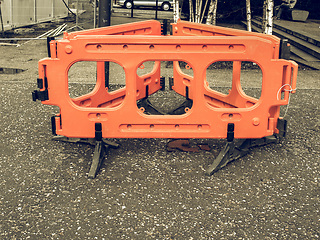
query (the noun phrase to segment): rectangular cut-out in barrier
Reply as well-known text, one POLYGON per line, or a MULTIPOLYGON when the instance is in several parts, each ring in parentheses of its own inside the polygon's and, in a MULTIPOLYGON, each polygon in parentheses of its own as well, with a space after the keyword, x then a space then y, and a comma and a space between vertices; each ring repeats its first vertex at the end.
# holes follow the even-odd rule
POLYGON ((280 110, 280 106, 288 104, 289 89, 295 89, 297 73, 297 63, 278 58, 280 41, 277 37, 190 23, 181 21, 173 25, 173 36, 161 36, 161 24, 157 20, 65 34, 62 40, 50 41, 51 58, 42 59, 39 63, 39 79, 47 83, 37 93, 42 104, 55 105, 60 108, 60 112, 54 119, 56 134, 68 137, 87 138, 94 138, 96 134, 95 127, 97 123, 101 124, 101 133, 103 138, 227 138, 231 126, 235 138, 261 138, 275 133, 280 110), (178 115, 165 114, 161 115, 145 114, 137 105, 137 101, 145 99, 162 88, 160 62, 173 61, 173 79, 172 90, 192 101, 192 108, 185 107, 185 113, 178 115), (97 81, 94 89, 89 93, 74 99, 70 98, 68 86, 68 72, 71 66, 78 61, 97 61, 97 81), (219 61, 233 61, 232 86, 229 94, 223 94, 207 86, 206 72, 209 65, 219 61), (259 99, 247 96, 242 89, 240 81, 241 65, 243 61, 251 61, 258 65, 262 73, 261 95, 259 99), (121 66, 125 73, 125 87, 111 93, 104 85, 104 62, 114 62, 121 66), (155 61, 152 71, 140 76, 136 72, 146 61, 155 61), (192 76, 184 73, 178 63, 184 61, 193 72, 192 76), (284 91, 284 98, 278 98, 284 91), (47 97, 40 99, 45 92, 47 97))

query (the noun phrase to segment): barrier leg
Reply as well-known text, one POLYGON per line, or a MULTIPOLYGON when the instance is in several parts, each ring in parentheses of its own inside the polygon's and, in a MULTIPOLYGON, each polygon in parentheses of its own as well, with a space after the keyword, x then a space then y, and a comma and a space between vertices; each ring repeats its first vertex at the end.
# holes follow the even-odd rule
POLYGON ((188 108, 191 109, 193 104, 193 101, 190 99, 186 99, 180 106, 173 110, 168 113, 170 115, 180 115, 186 113, 186 110, 184 109, 188 108))
POLYGON ((94 153, 90 170, 88 174, 88 178, 93 179, 96 177, 97 172, 98 172, 103 161, 107 152, 108 148, 109 148, 107 144, 106 146, 102 141, 96 141, 96 143, 94 153))
POLYGON ((277 129, 278 129, 280 133, 258 139, 243 139, 236 141, 227 142, 225 146, 213 162, 206 171, 206 175, 211 175, 231 162, 242 157, 248 153, 249 153, 250 149, 256 147, 266 145, 272 143, 278 143, 286 136, 286 131, 287 121, 283 119, 278 119, 277 129))
POLYGON ((166 113, 158 109, 151 103, 147 97, 138 101, 137 104, 138 108, 143 108, 145 109, 145 113, 149 115, 181 115, 185 113, 186 113, 186 110, 184 109, 188 108, 191 109, 193 104, 193 102, 191 99, 187 98, 181 105, 174 109, 166 113))
POLYGON ((154 106, 153 105, 149 100, 148 98, 144 98, 140 100, 139 100, 137 104, 137 105, 139 108, 143 108, 145 109, 145 113, 149 115, 165 115, 165 113, 160 110, 159 110, 154 106))
POLYGON ((91 165, 88 175, 88 178, 92 178, 91 179, 95 178, 100 169, 100 167, 109 149, 110 148, 114 148, 114 149, 119 147, 119 144, 111 142, 105 139, 103 139, 99 141, 93 138, 70 138, 63 136, 56 136, 51 139, 57 141, 61 141, 73 143, 83 143, 93 145, 95 146, 95 148, 91 165))

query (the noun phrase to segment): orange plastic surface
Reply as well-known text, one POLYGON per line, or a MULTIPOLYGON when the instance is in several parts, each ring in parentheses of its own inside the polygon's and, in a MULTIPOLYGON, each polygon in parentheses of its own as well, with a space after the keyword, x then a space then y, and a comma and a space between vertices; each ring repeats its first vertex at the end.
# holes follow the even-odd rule
POLYGON ((39 78, 47 78, 49 100, 42 101, 43 104, 54 105, 60 107, 60 112, 55 118, 57 134, 68 137, 95 138, 95 123, 102 123, 102 138, 227 138, 227 124, 234 123, 234 138, 259 138, 271 135, 277 131, 276 126, 280 110, 280 106, 288 104, 289 92, 290 88, 295 89, 297 74, 297 66, 296 62, 279 59, 279 45, 280 41, 277 37, 237 30, 180 21, 173 25, 173 36, 161 36, 161 24, 157 20, 141 22, 91 30, 82 31, 69 34, 65 33, 62 40, 51 41, 51 58, 46 58, 39 61, 39 78), (174 67, 173 73, 174 83, 173 90, 182 95, 186 96, 186 86, 189 90, 189 98, 193 100, 193 107, 183 115, 146 115, 137 106, 136 101, 160 90, 160 78, 161 74, 160 61, 174 61, 174 67), (85 95, 73 99, 69 97, 68 82, 68 72, 71 66, 77 61, 97 61, 97 82, 93 91, 85 95), (208 87, 206 76, 207 66, 218 61, 233 61, 233 68, 232 89, 228 95, 223 94, 208 87), (241 88, 240 79, 240 65, 241 61, 250 61, 255 63, 260 67, 263 76, 262 80, 261 97, 257 99, 246 95, 241 88), (115 62, 124 68, 126 87, 109 93, 104 85, 104 61, 115 62), (145 61, 155 61, 155 66, 152 72, 142 76, 137 76, 137 70, 145 61), (185 75, 178 66, 178 61, 186 62, 193 71, 193 76, 185 75), (279 98, 279 90, 284 96, 279 98))

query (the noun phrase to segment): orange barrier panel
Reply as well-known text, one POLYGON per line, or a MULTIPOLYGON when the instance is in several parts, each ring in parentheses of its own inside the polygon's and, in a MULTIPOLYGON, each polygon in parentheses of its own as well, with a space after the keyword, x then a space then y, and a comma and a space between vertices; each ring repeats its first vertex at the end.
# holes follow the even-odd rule
MULTIPOLYGON (((161 36, 160 23, 156 21, 148 21, 144 27, 141 23, 118 27, 128 33, 137 35, 122 35, 121 31, 117 31, 117 27, 112 27, 113 32, 107 28, 64 35, 64 39, 51 42, 51 58, 42 59, 39 63, 39 79, 47 79, 47 88, 49 99, 41 102, 45 104, 60 106, 60 115, 56 117, 56 134, 71 137, 85 137, 92 138, 96 135, 94 126, 96 122, 102 123, 102 137, 107 138, 223 138, 227 137, 227 123, 235 123, 234 138, 259 138, 274 134, 279 113, 280 106, 288 103, 288 93, 285 88, 280 89, 285 92, 284 99, 277 99, 278 90, 287 83, 294 89, 297 75, 297 64, 291 61, 276 59, 275 49, 279 47, 279 42, 276 38, 260 34, 243 34, 239 36, 206 36, 200 35, 196 37, 184 35, 185 25, 198 29, 204 25, 181 22, 173 25, 174 31, 182 36, 161 36), (156 116, 143 114, 136 106, 136 101, 146 96, 146 86, 149 86, 149 95, 160 89, 160 75, 159 68, 149 76, 139 77, 136 72, 139 66, 147 60, 161 61, 166 60, 187 62, 194 72, 194 77, 185 82, 182 74, 177 74, 179 68, 175 65, 174 85, 173 89, 179 93, 185 95, 186 85, 189 89, 189 97, 194 100, 192 109, 184 114, 179 116, 173 115, 156 116), (116 62, 122 66, 126 74, 126 88, 110 93, 105 89, 103 73, 98 68, 96 88, 89 94, 75 99, 70 99, 68 91, 68 70, 72 64, 80 60, 95 61, 101 64, 105 61, 116 62), (229 95, 225 95, 210 89, 206 86, 206 69, 210 64, 219 60, 230 61, 235 61, 233 82, 233 86, 229 95), (239 74, 239 61, 253 61, 261 68, 263 74, 262 87, 262 94, 259 100, 246 96, 241 89, 239 74), (110 105, 111 100, 118 102, 115 106, 110 105), (152 35, 142 36, 143 32, 152 35)), ((234 30, 227 31, 236 34, 244 31, 234 30)), ((205 26, 206 29, 215 29, 216 27, 205 26)))
POLYGON ((54 105, 60 107, 60 112, 53 120, 56 134, 74 138, 96 138, 96 123, 101 124, 101 133, 103 138, 227 138, 229 133, 235 138, 247 139, 252 138, 260 138, 277 133, 277 124, 281 105, 288 105, 289 93, 295 91, 298 65, 294 62, 279 58, 280 39, 274 36, 181 21, 172 25, 173 36, 161 36, 161 24, 157 21, 142 22, 63 34, 63 39, 51 41, 50 45, 51 57, 39 60, 39 76, 38 83, 41 90, 33 92, 34 100, 39 99, 43 104, 54 105), (192 107, 185 107, 183 114, 178 115, 164 114, 147 114, 144 108, 137 105, 137 101, 145 99, 162 88, 161 79, 161 61, 173 61, 173 78, 172 89, 192 102, 192 107), (97 82, 92 92, 76 98, 69 97, 68 80, 68 72, 71 66, 78 61, 97 61, 97 82), (209 65, 219 61, 229 61, 233 63, 232 87, 228 95, 209 87, 206 74, 209 65), (262 71, 261 95, 259 99, 246 95, 241 86, 241 62, 254 62, 262 71), (115 62, 124 69, 126 86, 115 91, 109 91, 104 84, 104 62, 115 62), (137 70, 146 61, 155 61, 153 70, 149 73, 141 76, 137 75, 137 70), (186 67, 193 70, 193 76, 183 73, 178 62, 188 63, 186 67))

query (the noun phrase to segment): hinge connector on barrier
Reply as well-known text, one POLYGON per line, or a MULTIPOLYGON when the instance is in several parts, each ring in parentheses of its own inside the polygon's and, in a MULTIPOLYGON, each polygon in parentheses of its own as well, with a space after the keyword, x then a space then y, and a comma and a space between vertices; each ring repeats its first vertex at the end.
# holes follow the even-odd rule
POLYGON ((161 25, 161 35, 165 35, 163 36, 167 35, 168 31, 168 25, 171 26, 167 23, 171 23, 170 22, 168 19, 164 19, 162 24, 161 25))
POLYGON ((277 135, 277 136, 279 139, 279 141, 283 141, 281 140, 284 139, 286 137, 287 127, 287 120, 279 118, 277 122, 277 128, 279 132, 277 135))
POLYGON ((96 141, 102 141, 102 124, 100 123, 95 123, 95 137, 96 141))
POLYGON ((50 41, 51 42, 53 40, 55 40, 55 37, 47 37, 47 47, 48 57, 51 58, 50 41))
POLYGON ((48 95, 48 91, 47 89, 43 91, 38 91, 36 90, 32 92, 32 97, 33 101, 40 100, 40 101, 44 101, 49 99, 48 95))
POLYGON ((174 82, 174 78, 173 77, 169 77, 169 89, 172 90, 173 90, 174 82))
POLYGON ((232 142, 234 138, 234 123, 229 123, 227 129, 227 140, 228 142, 232 142))
POLYGON ((189 88, 190 87, 186 86, 186 93, 185 94, 186 100, 187 100, 191 99, 189 97, 189 88))
POLYGON ((59 129, 61 129, 62 122, 61 115, 61 114, 57 115, 53 116, 52 115, 51 120, 52 133, 55 137, 57 135, 56 130, 57 132, 57 124, 56 119, 59 119, 60 120, 60 124, 59 129))
POLYGON ((45 88, 45 90, 39 91, 36 90, 32 92, 32 97, 33 101, 39 100, 42 101, 49 100, 48 89, 48 82, 46 76, 44 79, 38 78, 37 81, 37 85, 39 89, 45 88))
POLYGON ((38 78, 37 79, 37 85, 39 89, 42 89, 44 87, 43 80, 44 79, 38 78))
POLYGON ((56 125, 55 116, 52 116, 51 119, 52 133, 53 135, 57 135, 56 132, 56 125))
POLYGON ((279 58, 281 59, 290 60, 290 44, 288 40, 289 39, 281 39, 280 44, 280 49, 279 58))
POLYGON ((160 84, 161 88, 160 89, 161 91, 165 91, 165 77, 160 77, 160 84))

